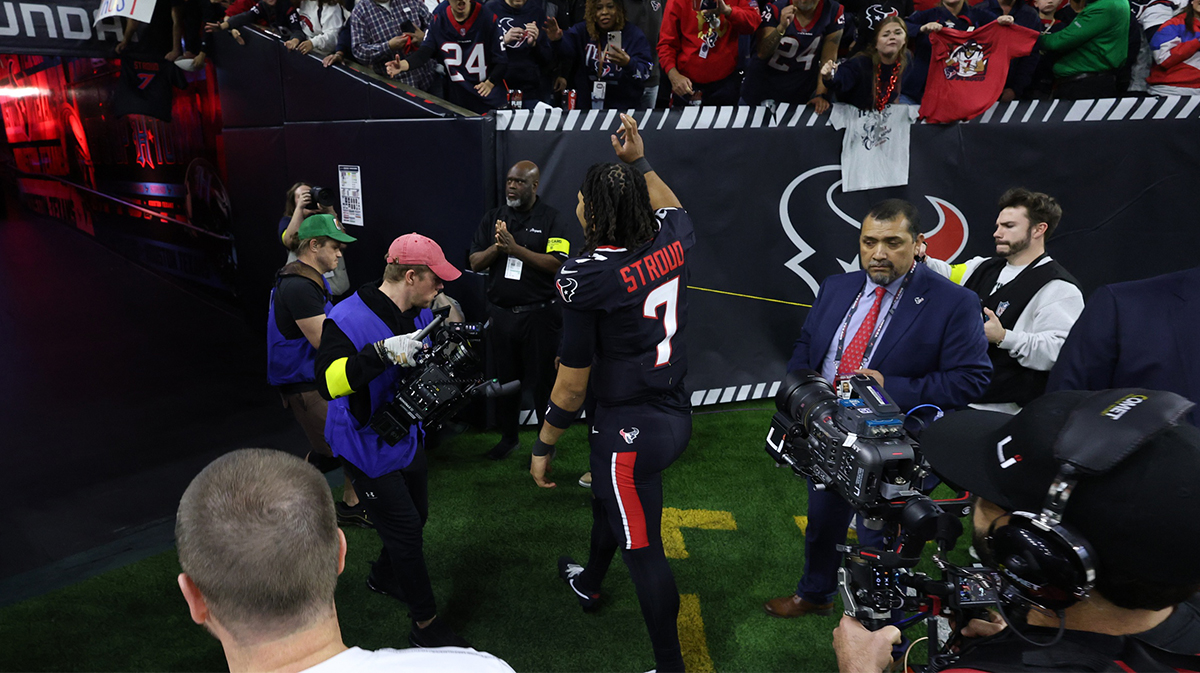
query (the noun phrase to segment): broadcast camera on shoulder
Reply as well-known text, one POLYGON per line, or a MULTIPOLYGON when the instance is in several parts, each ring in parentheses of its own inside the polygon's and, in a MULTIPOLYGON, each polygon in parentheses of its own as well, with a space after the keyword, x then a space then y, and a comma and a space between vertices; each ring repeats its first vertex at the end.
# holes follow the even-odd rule
MULTIPOLYGON (((873 631, 890 624, 904 627, 928 618, 932 642, 939 642, 936 617, 946 617, 961 625, 998 600, 996 574, 991 569, 954 567, 945 560, 945 553, 954 546, 963 529, 960 518, 970 513, 969 499, 965 492, 950 500, 933 500, 923 487, 931 473, 917 441, 906 427, 906 417, 883 388, 871 377, 858 375, 840 382, 838 393, 812 369, 790 373, 776 398, 777 408, 767 438, 766 450, 777 463, 790 465, 796 474, 811 479, 818 490, 833 490, 864 516, 866 526, 889 531, 885 550, 852 545, 838 547, 844 554, 844 565, 839 571, 839 589, 845 612, 873 631), (935 540, 937 547, 933 559, 943 575, 937 579, 913 570, 920 561, 925 544, 935 540)), ((908 425, 921 425, 914 417, 908 425)))
POLYGON ((401 382, 392 400, 380 408, 371 418, 370 425, 390 446, 407 436, 412 423, 421 423, 427 428, 431 428, 458 413, 476 394, 492 397, 514 393, 520 386, 519 380, 501 384, 494 379, 482 379, 484 323, 446 322, 451 306, 445 306, 434 310, 435 317, 432 322, 413 337, 419 341, 429 338, 431 346, 416 353, 416 364, 401 382))

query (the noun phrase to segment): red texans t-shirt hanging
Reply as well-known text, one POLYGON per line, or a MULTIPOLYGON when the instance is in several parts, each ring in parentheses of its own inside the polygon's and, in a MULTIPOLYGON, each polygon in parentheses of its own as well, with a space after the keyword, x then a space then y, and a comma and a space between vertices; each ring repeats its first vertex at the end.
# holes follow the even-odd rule
POLYGON ((984 112, 999 100, 1005 84, 1011 60, 1030 54, 1039 36, 1037 31, 1015 25, 1004 26, 994 21, 970 32, 946 28, 929 34, 932 50, 930 69, 919 115, 929 123, 946 123, 974 118, 984 112))

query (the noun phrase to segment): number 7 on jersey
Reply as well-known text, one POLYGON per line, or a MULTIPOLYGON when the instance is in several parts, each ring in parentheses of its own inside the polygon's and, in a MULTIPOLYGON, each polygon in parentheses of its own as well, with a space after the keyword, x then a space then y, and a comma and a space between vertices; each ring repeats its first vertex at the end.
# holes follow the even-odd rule
POLYGON ((679 295, 680 277, 676 277, 652 290, 646 297, 643 307, 643 316, 654 320, 658 320, 658 307, 665 305, 665 309, 662 316, 665 337, 658 343, 655 367, 659 367, 669 363, 672 351, 671 341, 677 330, 677 315, 679 295))

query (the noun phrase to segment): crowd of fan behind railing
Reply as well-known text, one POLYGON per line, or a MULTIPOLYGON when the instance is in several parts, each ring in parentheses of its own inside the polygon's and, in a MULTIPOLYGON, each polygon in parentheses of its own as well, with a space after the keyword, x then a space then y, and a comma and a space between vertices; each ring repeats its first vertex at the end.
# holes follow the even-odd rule
MULTIPOLYGON (((805 105, 822 114, 838 100, 865 110, 893 103, 922 104, 922 97, 988 95, 984 105, 1021 99, 1072 99, 1200 94, 1200 0, 1036 0, 578 0, 386 0, 174 0, 177 5, 199 3, 198 11, 176 13, 175 21, 203 21, 206 33, 229 31, 241 42, 240 29, 255 23, 282 35, 290 51, 323 57, 326 66, 355 61, 381 74, 480 114, 500 108, 640 109, 696 105, 805 105), (994 81, 990 87, 925 87, 931 73, 939 77, 994 81)), ((193 57, 182 43, 170 56, 193 57)))

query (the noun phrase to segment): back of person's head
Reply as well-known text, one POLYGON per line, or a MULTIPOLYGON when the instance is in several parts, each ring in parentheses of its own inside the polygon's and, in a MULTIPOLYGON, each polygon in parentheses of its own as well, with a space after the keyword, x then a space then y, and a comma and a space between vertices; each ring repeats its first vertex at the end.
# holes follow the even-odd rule
POLYGON ((1061 521, 1091 549, 1096 576, 1093 590, 1121 609, 1159 610, 1179 603, 1200 591, 1200 449, 1200 429, 1179 420, 1194 405, 1175 393, 1137 389, 1096 391, 1061 391, 1041 396, 1015 416, 994 412, 960 410, 935 423, 921 435, 922 449, 936 473, 951 484, 965 489, 1009 512, 1041 513, 1051 489, 1065 473, 1073 480, 1061 521))
POLYGON ((587 172, 581 190, 584 207, 584 220, 586 224, 586 242, 585 249, 592 250, 601 245, 612 245, 633 249, 651 239, 656 234, 653 209, 650 204, 648 189, 643 174, 623 163, 594 164, 587 172))
POLYGON ((889 222, 902 217, 907 225, 907 229, 914 241, 920 233, 920 219, 916 207, 908 201, 893 198, 885 200, 875 205, 867 215, 878 222, 889 222))
POLYGON ((1062 217, 1062 209, 1056 199, 1044 193, 1034 192, 1024 188, 1018 187, 1007 190, 1001 197, 998 205, 1001 210, 1008 208, 1021 207, 1025 209, 1031 228, 1044 221, 1047 225, 1045 239, 1049 239, 1062 217))
POLYGON ((280 451, 264 449, 243 449, 219 457, 196 476, 184 493, 178 510, 175 530, 180 566, 202 595, 212 617, 238 641, 249 642, 294 633, 334 614, 333 598, 339 571, 340 538, 331 492, 323 476, 305 461, 280 451))

